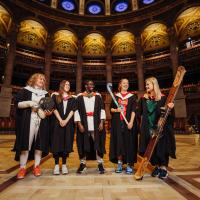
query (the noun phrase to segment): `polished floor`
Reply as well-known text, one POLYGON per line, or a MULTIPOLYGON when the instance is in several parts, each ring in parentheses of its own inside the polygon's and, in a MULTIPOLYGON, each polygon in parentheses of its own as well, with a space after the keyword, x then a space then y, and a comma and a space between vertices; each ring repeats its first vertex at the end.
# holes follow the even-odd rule
MULTIPOLYGON (((18 200, 27 200, 31 199, 38 200, 60 199, 75 200, 187 200, 200 200, 200 135, 192 135, 176 135, 177 147, 177 159, 174 160, 170 160, 169 173, 169 177, 164 181, 160 179, 152 177, 147 173, 142 181, 136 181, 132 175, 126 175, 125 173, 119 174, 114 174, 114 165, 108 161, 108 154, 106 155, 105 160, 106 173, 103 175, 99 175, 96 168, 98 164, 94 161, 90 161, 87 163, 88 169, 86 174, 82 175, 77 175, 75 172, 79 164, 76 145, 74 147, 74 152, 70 156, 67 163, 69 170, 69 174, 56 176, 52 175, 52 171, 54 164, 51 154, 42 160, 42 176, 37 178, 32 175, 32 168, 33 162, 28 162, 28 174, 24 180, 17 181, 15 176, 18 170, 18 163, 14 161, 14 154, 11 150, 14 142, 14 135, 0 135, 0 199, 5 200, 13 199, 18 200)), ((109 148, 109 135, 108 133, 106 147, 109 148)))

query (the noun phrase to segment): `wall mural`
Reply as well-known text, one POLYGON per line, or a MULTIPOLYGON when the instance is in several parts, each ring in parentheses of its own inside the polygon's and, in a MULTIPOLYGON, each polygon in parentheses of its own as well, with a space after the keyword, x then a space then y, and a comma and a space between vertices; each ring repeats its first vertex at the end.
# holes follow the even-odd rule
POLYGON ((84 38, 83 43, 83 55, 85 56, 96 57, 101 56, 99 57, 104 56, 105 56, 106 52, 106 43, 105 45, 106 41, 105 39, 101 34, 97 33, 92 33, 88 35, 84 38))
POLYGON ((36 48, 44 49, 45 47, 47 35, 47 31, 45 29, 39 22, 32 20, 25 20, 20 23, 19 34, 18 32, 17 42, 31 47, 36 48))
POLYGON ((4 38, 6 37, 7 33, 8 33, 12 23, 12 19, 10 15, 6 9, 0 5, 0 36, 4 38))
POLYGON ((114 56, 123 55, 134 54, 135 52, 135 42, 134 35, 131 33, 127 31, 121 31, 114 35, 112 39, 112 53, 114 56))
POLYGON ((178 36, 180 41, 186 40, 189 37, 197 36, 200 35, 200 6, 196 7, 192 7, 184 11, 180 14, 176 20, 175 25, 174 25, 178 36))
POLYGON ((155 24, 151 24, 145 28, 141 35, 142 43, 142 44, 144 51, 151 51, 159 49, 168 47, 169 45, 169 39, 167 31, 167 27, 164 24, 160 23, 153 23, 155 24))
POLYGON ((77 48, 78 50, 77 44, 78 40, 74 33, 70 32, 72 31, 64 30, 59 30, 54 34, 53 47, 53 52, 66 54, 71 55, 76 55, 77 53, 77 48))

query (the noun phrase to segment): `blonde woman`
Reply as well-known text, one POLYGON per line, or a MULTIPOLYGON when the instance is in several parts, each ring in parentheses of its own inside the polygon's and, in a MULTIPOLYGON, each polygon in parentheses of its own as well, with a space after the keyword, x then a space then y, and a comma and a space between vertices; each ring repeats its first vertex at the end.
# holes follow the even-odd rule
POLYGON ((40 73, 36 73, 31 76, 27 82, 27 86, 22 89, 16 96, 15 101, 17 109, 16 114, 16 140, 14 150, 16 153, 15 160, 20 161, 20 168, 16 178, 23 179, 26 174, 26 165, 28 159, 34 159, 35 161, 33 172, 34 176, 40 176, 41 172, 40 165, 41 157, 48 154, 49 146, 49 121, 46 115, 51 114, 46 111, 45 112, 41 109, 37 109, 39 101, 44 97, 48 97, 48 93, 45 89, 45 76, 40 73))
POLYGON ((62 159, 62 174, 67 174, 68 170, 66 165, 66 161, 69 154, 69 153, 73 151, 74 131, 74 121, 73 117, 75 109, 76 101, 75 96, 71 95, 69 91, 70 91, 70 82, 66 80, 64 80, 60 83, 59 90, 57 94, 58 95, 52 95, 53 101, 54 99, 55 105, 54 116, 52 116, 52 120, 51 147, 51 151, 53 155, 55 161, 55 165, 53 173, 55 175, 60 175, 59 161, 60 156, 62 159))
POLYGON ((136 98, 134 94, 128 92, 129 85, 129 81, 126 79, 121 79, 119 83, 118 92, 115 96, 118 103, 121 107, 121 109, 117 107, 112 100, 111 107, 111 112, 112 116, 111 125, 110 148, 110 154, 109 152, 110 161, 117 164, 117 169, 114 171, 117 173, 122 173, 123 169, 123 164, 126 164, 126 174, 133 174, 133 167, 135 162, 137 162, 137 147, 138 145, 136 119, 135 121, 136 102, 136 98), (121 113, 122 111, 128 122, 127 125, 121 113))
MULTIPOLYGON (((140 156, 144 154, 152 133, 152 130, 156 128, 157 123, 160 116, 166 100, 166 96, 161 93, 157 79, 155 77, 151 77, 145 80, 146 92, 139 102, 139 106, 138 113, 140 117, 140 141, 139 150, 140 156)), ((166 124, 163 131, 163 137, 159 141, 154 151, 151 161, 152 164, 157 166, 152 173, 152 177, 158 177, 162 179, 168 177, 167 168, 169 160, 169 156, 176 159, 175 152, 175 139, 173 134, 172 123, 172 118, 173 117, 169 116, 166 124)), ((174 104, 169 102, 168 107, 173 108, 174 104)))

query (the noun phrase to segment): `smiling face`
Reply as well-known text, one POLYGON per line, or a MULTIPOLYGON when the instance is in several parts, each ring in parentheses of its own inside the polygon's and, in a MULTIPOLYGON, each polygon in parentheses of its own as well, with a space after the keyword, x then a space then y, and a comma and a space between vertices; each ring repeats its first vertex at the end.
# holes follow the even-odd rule
POLYGON ((150 93, 154 91, 154 86, 152 82, 148 81, 147 80, 145 86, 147 93, 150 93))
POLYGON ((127 91, 129 87, 129 81, 126 79, 122 79, 119 84, 119 91, 122 92, 127 92, 127 91))
POLYGON ((93 81, 87 81, 87 83, 85 85, 86 91, 89 93, 93 92, 95 86, 93 81))
POLYGON ((42 75, 38 75, 36 78, 34 86, 38 88, 43 89, 45 86, 45 77, 42 75))
POLYGON ((64 92, 68 93, 70 89, 70 83, 67 81, 66 81, 63 88, 64 92))

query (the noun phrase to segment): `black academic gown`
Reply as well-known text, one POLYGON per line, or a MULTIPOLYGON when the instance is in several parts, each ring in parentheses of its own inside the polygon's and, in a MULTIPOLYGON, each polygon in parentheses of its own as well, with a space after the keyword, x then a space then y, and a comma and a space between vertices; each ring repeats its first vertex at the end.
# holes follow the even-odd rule
MULTIPOLYGON (((21 151, 28 151, 29 149, 29 137, 30 127, 31 111, 31 107, 22 109, 18 108, 18 103, 24 101, 30 101, 32 97, 32 92, 24 88, 25 89, 20 90, 16 96, 15 100, 16 110, 16 118, 15 125, 16 139, 13 151, 16 151, 15 160, 19 161, 19 157, 21 153, 21 151)), ((31 160, 34 159, 34 150, 41 150, 42 152, 42 156, 46 156, 49 152, 49 117, 44 118, 46 119, 41 119, 41 120, 36 140, 34 138, 32 145, 31 150, 29 153, 29 158, 27 159, 31 160)), ((45 96, 49 96, 47 93, 45 96)))
MULTIPOLYGON (((163 130, 163 137, 159 139, 158 143, 155 149, 152 157, 151 162, 154 165, 168 165, 169 157, 176 158, 175 153, 176 149, 175 138, 173 132, 173 118, 171 114, 168 118, 163 130)), ((149 122, 148 117, 147 102, 146 104, 147 99, 143 97, 139 100, 138 109, 138 114, 140 118, 140 135, 139 152, 142 156, 144 154, 150 139, 149 122)), ((161 107, 164 107, 166 100, 166 96, 162 96, 160 100, 157 103, 156 110, 155 108, 156 116, 156 125, 161 113, 161 107)))
MULTIPOLYGON (((123 159, 123 163, 128 163, 132 166, 136 161, 137 163, 137 157, 138 137, 136 121, 136 115, 133 126, 131 130, 128 129, 126 124, 125 122, 120 120, 120 113, 111 113, 112 117, 111 124, 110 147, 109 158, 111 162, 116 163, 117 163, 119 155, 120 157, 121 155, 123 159), (123 123, 123 129, 121 123, 123 123)), ((128 102, 126 114, 126 118, 129 123, 130 120, 132 111, 133 112, 135 112, 136 108, 136 100, 135 95, 132 95, 132 96, 128 98, 128 102)), ((116 109, 117 107, 113 101, 112 101, 110 107, 116 109)), ((120 97, 116 96, 115 95, 117 102, 120 97)))
MULTIPOLYGON (((51 122, 51 152, 54 153, 63 153, 67 155, 69 153, 73 151, 74 129, 74 119, 73 115, 65 127, 61 127, 58 120, 55 115, 52 115, 51 122)), ((56 100, 56 95, 53 95, 52 97, 55 103, 55 108, 59 113, 61 117, 63 120, 67 118, 68 114, 72 111, 75 111, 76 101, 77 100, 73 97, 69 98, 67 103, 66 112, 64 115, 63 102, 62 100, 59 104, 56 100)))
POLYGON ((101 115, 101 109, 104 109, 104 105, 102 99, 100 95, 96 95, 95 97, 94 112, 94 143, 88 132, 87 118, 86 114, 86 110, 83 97, 84 96, 80 95, 77 98, 77 109, 80 115, 81 121, 84 127, 85 131, 84 133, 81 133, 77 127, 77 136, 76 138, 79 156, 81 158, 85 157, 86 155, 88 160, 92 160, 96 159, 96 151, 97 151, 99 156, 103 157, 104 156, 102 155, 106 153, 105 147, 105 143, 106 135, 105 128, 101 131, 98 130, 99 125, 101 121, 100 117, 101 115))

